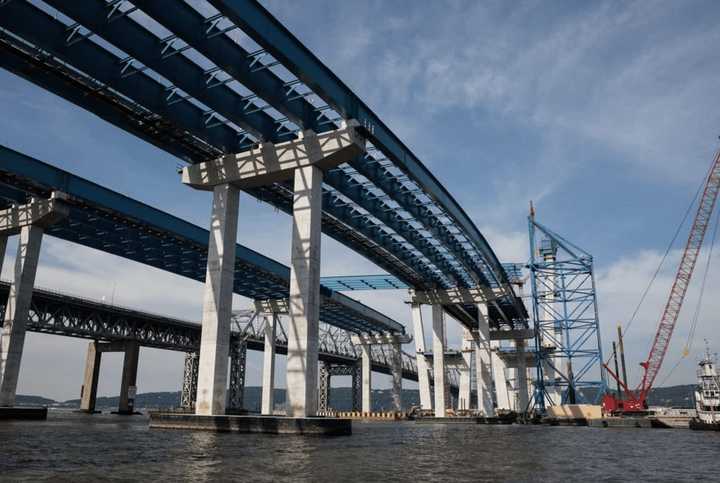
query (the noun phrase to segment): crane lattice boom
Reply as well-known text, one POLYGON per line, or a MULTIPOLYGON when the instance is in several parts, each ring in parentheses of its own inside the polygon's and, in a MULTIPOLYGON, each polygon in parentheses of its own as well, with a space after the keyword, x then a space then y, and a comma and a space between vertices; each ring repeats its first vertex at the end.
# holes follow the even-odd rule
POLYGON ((717 199, 720 188, 720 151, 718 151, 707 178, 702 196, 699 204, 682 258, 650 352, 647 361, 641 364, 645 370, 642 382, 637 391, 640 399, 643 403, 654 382, 661 367, 689 285, 717 199))

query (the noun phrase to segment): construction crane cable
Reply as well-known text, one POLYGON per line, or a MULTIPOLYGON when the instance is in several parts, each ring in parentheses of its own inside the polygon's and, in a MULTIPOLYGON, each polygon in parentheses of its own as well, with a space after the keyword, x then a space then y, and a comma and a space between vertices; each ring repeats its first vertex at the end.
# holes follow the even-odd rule
POLYGON ((684 348, 683 352, 680 357, 672 367, 662 381, 658 386, 664 386, 665 384, 687 356, 690 354, 694 339, 703 301, 705 289, 712 259, 715 243, 717 238, 718 228, 720 224, 720 210, 716 210, 716 218, 703 276, 702 280, 697 304, 693 316, 690 329, 684 348))
POLYGON ((651 289, 678 237, 702 190, 708 175, 712 169, 712 165, 705 174, 702 179, 695 194, 688 207, 670 242, 667 247, 665 252, 649 283, 645 289, 641 297, 639 302, 625 326, 623 330, 623 335, 627 332, 633 323, 650 290, 651 289))
POLYGON ((686 353, 690 351, 693 343, 697 325, 701 311, 703 299, 710 267, 712 260, 713 252, 718 230, 718 225, 720 222, 720 210, 717 209, 715 226, 714 228, 703 277, 697 306, 696 306, 692 322, 691 327, 685 347, 686 347, 686 353))

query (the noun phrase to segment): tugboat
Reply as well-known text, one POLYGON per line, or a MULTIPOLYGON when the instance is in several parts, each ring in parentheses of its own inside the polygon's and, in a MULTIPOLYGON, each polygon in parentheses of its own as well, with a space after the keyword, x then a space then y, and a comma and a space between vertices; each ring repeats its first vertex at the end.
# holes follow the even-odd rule
POLYGON ((700 361, 698 371, 698 384, 694 393, 697 413, 697 417, 690 420, 690 428, 694 430, 709 430, 720 431, 720 380, 716 368, 716 360, 711 356, 708 345, 706 340, 706 356, 700 361))

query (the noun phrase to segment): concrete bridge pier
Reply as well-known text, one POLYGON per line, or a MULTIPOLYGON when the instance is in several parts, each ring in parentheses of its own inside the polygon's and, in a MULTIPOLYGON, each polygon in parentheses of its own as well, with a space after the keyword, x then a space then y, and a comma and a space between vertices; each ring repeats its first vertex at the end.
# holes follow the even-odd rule
POLYGON ((491 341, 491 356, 494 384, 495 388, 496 406, 497 410, 511 410, 512 408, 510 393, 507 377, 507 369, 505 361, 498 355, 498 351, 500 348, 500 341, 491 341))
POLYGON ((102 356, 103 352, 123 352, 124 356, 118 407, 117 414, 130 415, 135 414, 134 403, 136 395, 136 382, 140 347, 138 341, 128 341, 104 343, 93 341, 88 346, 83 384, 81 388, 81 398, 80 411, 95 414, 98 382, 102 356))
POLYGON ((362 402, 361 409, 363 413, 367 413, 372 412, 372 382, 371 359, 371 345, 366 342, 360 344, 361 354, 361 363, 362 367, 361 371, 362 379, 362 402))
POLYGON ((446 348, 446 339, 444 313, 442 305, 434 304, 432 307, 432 323, 433 331, 432 335, 433 341, 433 359, 434 385, 435 389, 434 394, 435 417, 446 417, 447 402, 448 402, 446 386, 446 373, 444 356, 446 348))
POLYGON ((275 344, 278 316, 275 312, 264 316, 264 345, 263 362, 262 385, 261 408, 261 414, 266 415, 272 415, 274 412, 274 399, 275 379, 274 375, 275 369, 275 344))
POLYGON ((40 253, 43 234, 46 227, 67 216, 68 210, 64 202, 65 197, 62 193, 54 192, 49 200, 33 199, 27 204, 8 208, 0 211, 0 238, 2 238, 2 250, 3 260, 8 236, 18 234, 18 245, 12 282, 6 305, 2 330, 0 337, 0 407, 10 407, 14 406, 24 344, 26 328, 29 316, 33 289, 40 253))
POLYGON ((518 396, 518 409, 517 407, 518 412, 524 412, 528 410, 529 400, 529 395, 526 353, 526 341, 523 339, 516 339, 514 342, 518 359, 516 371, 516 384, 518 396))
POLYGON ((351 341, 360 348, 362 369, 362 412, 372 412, 372 403, 371 396, 372 392, 371 355, 371 349, 373 345, 383 345, 391 347, 390 361, 389 362, 392 380, 392 388, 393 410, 397 412, 402 412, 402 359, 401 344, 411 342, 412 338, 403 334, 359 334, 351 336, 351 341))
POLYGON ((317 409, 318 362, 320 288, 321 221, 322 211, 322 186, 323 172, 315 166, 308 166, 295 169, 294 182, 294 192, 289 311, 286 387, 287 385, 287 411, 289 416, 304 417, 316 415, 317 409))
POLYGON ((191 410, 195 410, 197 391, 199 354, 196 352, 186 353, 184 367, 183 381, 180 404, 182 409, 191 410))
POLYGON ((134 341, 129 341, 124 343, 124 354, 119 403, 118 414, 129 415, 136 414, 134 404, 137 391, 136 383, 139 358, 139 344, 134 341))
POLYGON ((462 364, 460 367, 459 388, 457 406, 457 410, 471 410, 471 361, 473 353, 473 348, 474 338, 470 330, 464 328, 461 348, 462 364))
POLYGON ((426 410, 432 410, 432 400, 430 387, 429 366, 425 355, 426 351, 424 327, 423 325, 421 304, 412 304, 411 307, 416 353, 416 362, 418 374, 418 383, 421 409, 426 410))
POLYGON ((487 417, 491 417, 495 415, 492 393, 493 378, 491 360, 490 333, 488 318, 488 309, 485 303, 477 304, 479 317, 478 320, 478 329, 474 334, 474 340, 477 377, 476 375, 478 411, 487 417))
POLYGON ((101 352, 99 349, 97 340, 88 344, 85 371, 83 383, 81 387, 81 396, 80 411, 90 413, 95 413, 96 401, 101 359, 101 352))
POLYGON ((19 238, 13 280, 7 302, 1 340, 0 365, 0 406, 14 407, 25 337, 26 325, 28 320, 33 288, 40 251, 43 232, 43 228, 35 225, 22 227, 19 238))
POLYGON ((213 188, 213 203, 211 215, 210 233, 202 323, 201 342, 198 372, 198 385, 196 401, 196 413, 200 415, 224 415, 226 407, 226 394, 232 301, 239 202, 239 188, 229 184, 221 184, 213 188))
POLYGON ((228 346, 232 287, 234 269, 238 190, 245 187, 271 184, 275 182, 293 179, 294 192, 289 293, 289 313, 287 359, 287 416, 300 418, 317 414, 318 359, 320 292, 320 258, 323 169, 331 169, 365 152, 365 139, 359 134, 357 121, 349 121, 337 130, 319 135, 309 130, 302 133, 297 139, 277 144, 266 142, 254 149, 224 156, 204 163, 199 163, 183 169, 182 182, 198 189, 213 190, 214 195, 199 372, 197 414, 202 415, 222 414, 227 365, 226 359, 228 346))

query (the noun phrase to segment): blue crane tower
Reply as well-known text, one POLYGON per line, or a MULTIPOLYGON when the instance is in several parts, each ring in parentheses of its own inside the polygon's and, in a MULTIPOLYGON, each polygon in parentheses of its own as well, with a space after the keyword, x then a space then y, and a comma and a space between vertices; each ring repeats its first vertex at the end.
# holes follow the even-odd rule
POLYGON ((605 392, 607 385, 606 375, 602 365, 603 360, 592 255, 536 221, 532 204, 529 220, 530 260, 529 264, 532 295, 532 309, 535 332, 536 376, 532 404, 537 413, 544 413, 548 405, 584 403, 597 403, 605 392))

